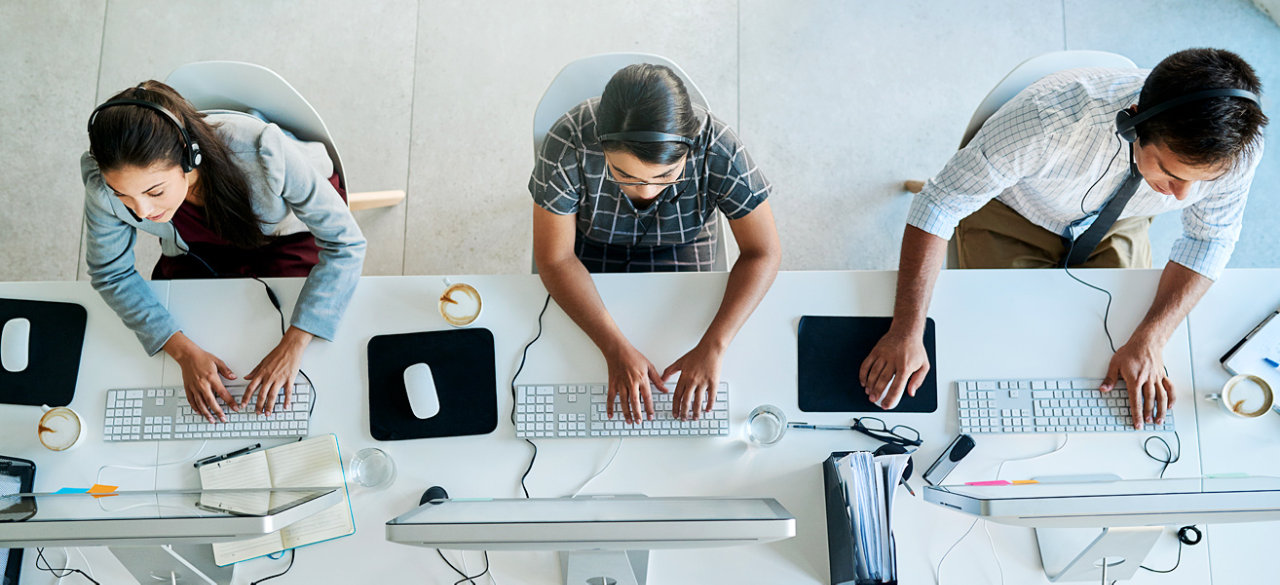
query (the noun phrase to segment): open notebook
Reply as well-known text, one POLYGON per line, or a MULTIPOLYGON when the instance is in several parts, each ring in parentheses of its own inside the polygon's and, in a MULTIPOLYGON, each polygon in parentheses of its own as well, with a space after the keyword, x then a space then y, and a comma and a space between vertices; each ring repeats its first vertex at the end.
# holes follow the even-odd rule
MULTIPOLYGON (((328 434, 200 466, 199 471, 202 487, 208 489, 315 487, 342 487, 347 490, 336 436, 328 434)), ((244 540, 213 544, 216 565, 222 566, 294 548, 353 534, 355 530, 348 492, 347 497, 329 509, 264 536, 244 540)), ((269 494, 236 496, 233 500, 221 495, 216 502, 201 502, 220 508, 260 514, 275 506, 269 494)))

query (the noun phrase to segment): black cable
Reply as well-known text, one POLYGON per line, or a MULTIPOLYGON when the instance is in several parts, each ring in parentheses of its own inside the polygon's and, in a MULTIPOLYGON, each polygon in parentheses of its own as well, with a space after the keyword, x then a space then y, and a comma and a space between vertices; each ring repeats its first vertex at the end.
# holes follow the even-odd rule
POLYGON ((455 581, 453 585, 459 585, 464 582, 469 582, 474 585, 474 580, 480 578, 489 573, 490 569, 490 564, 487 551, 483 551, 484 565, 484 570, 473 576, 469 576, 447 559, 441 550, 437 548, 436 551, 440 558, 456 573, 462 577, 459 581, 455 581))
POLYGON ((251 582, 251 585, 257 585, 263 582, 283 576, 290 571, 296 559, 296 549, 290 549, 290 560, 288 565, 282 572, 251 582))
MULTIPOLYGON (((537 319, 538 328, 535 336, 524 347, 519 365, 511 381, 512 404, 510 417, 513 425, 515 424, 516 414, 516 380, 524 368, 530 347, 541 337, 543 330, 543 318, 549 306, 551 295, 548 293, 537 319)), ((525 482, 532 469, 538 453, 538 448, 530 439, 524 439, 532 448, 532 454, 527 467, 520 479, 521 488, 526 499, 530 497, 525 482)))
POLYGON ((1158 477, 1163 478, 1165 472, 1170 465, 1180 460, 1181 450, 1180 435, 1174 430, 1174 435, 1177 448, 1177 453, 1173 450, 1164 438, 1158 435, 1153 435, 1148 437, 1144 440, 1143 447, 1144 453, 1150 458, 1163 464, 1158 477), (1166 451, 1165 457, 1161 458, 1152 453, 1149 446, 1153 440, 1158 441, 1165 447, 1166 451))
POLYGON ((1104 171, 1086 191, 1084 195, 1081 199, 1079 205, 1081 212, 1087 216, 1091 214, 1084 209, 1084 203, 1092 189, 1106 176, 1119 153, 1123 145, 1123 141, 1117 136, 1118 143, 1116 151, 1110 159, 1104 171))
POLYGON ((38 570, 48 572, 56 578, 60 580, 74 574, 79 574, 92 583, 96 585, 102 585, 82 570, 69 567, 53 568, 49 562, 44 556, 44 547, 37 547, 37 556, 35 565, 38 570), (42 562, 44 566, 41 566, 42 562))
POLYGON ((1140 564, 1138 568, 1154 573, 1165 574, 1170 573, 1177 569, 1180 565, 1182 550, 1184 545, 1193 546, 1201 542, 1203 536, 1200 530, 1194 525, 1180 527, 1177 533, 1178 545, 1178 550, 1175 564, 1170 568, 1165 570, 1155 569, 1140 564), (1194 540, 1189 536, 1193 532, 1195 536, 1194 540))

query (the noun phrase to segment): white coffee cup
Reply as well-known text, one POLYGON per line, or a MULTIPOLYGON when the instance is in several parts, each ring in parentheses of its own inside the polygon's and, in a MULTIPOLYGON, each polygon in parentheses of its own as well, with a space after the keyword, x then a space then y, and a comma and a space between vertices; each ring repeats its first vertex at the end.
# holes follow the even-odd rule
POLYGON ((39 440, 43 446, 54 451, 67 451, 79 445, 87 431, 82 417, 73 410, 67 407, 50 407, 45 404, 42 408, 44 412, 39 422, 37 432, 39 440))
POLYGON ((448 323, 456 327, 463 327, 474 323, 479 317, 482 311, 483 305, 479 292, 471 285, 464 283, 455 283, 448 286, 439 298, 439 312, 448 323))
POLYGON ((1242 418, 1256 418, 1262 416, 1272 409, 1274 402, 1274 397, 1272 389, 1268 383, 1260 377, 1250 374, 1235 375, 1227 381, 1221 392, 1207 395, 1207 399, 1218 402, 1229 414, 1242 418))

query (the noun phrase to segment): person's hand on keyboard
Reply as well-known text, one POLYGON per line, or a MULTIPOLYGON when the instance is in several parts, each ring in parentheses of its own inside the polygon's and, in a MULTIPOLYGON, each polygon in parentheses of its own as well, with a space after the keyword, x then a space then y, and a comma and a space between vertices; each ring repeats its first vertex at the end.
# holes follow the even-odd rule
POLYGON ((714 404, 722 360, 723 352, 704 343, 700 343, 669 366, 662 374, 663 380, 667 380, 677 372, 682 373, 676 385, 673 401, 672 416, 680 420, 699 420, 704 412, 710 412, 714 404))
POLYGON ((290 327, 282 338, 280 342, 245 378, 250 380, 241 398, 240 407, 244 408, 256 399, 255 412, 259 414, 271 414, 276 401, 277 394, 282 388, 285 394, 283 407, 287 410, 291 404, 294 379, 297 375, 304 350, 313 338, 311 334, 296 327, 290 327))
POLYGON ((187 402, 193 409, 211 423, 227 422, 227 418, 216 398, 221 398, 224 403, 234 411, 238 411, 236 403, 222 383, 222 377, 232 381, 236 376, 224 362, 209 352, 205 351, 179 331, 168 340, 162 349, 180 365, 187 402))
POLYGON ((650 388, 651 383, 663 392, 669 392, 654 365, 641 353, 627 342, 620 349, 605 353, 609 376, 609 381, 606 399, 606 411, 609 418, 613 418, 615 411, 615 398, 620 399, 622 413, 626 422, 630 424, 637 424, 644 420, 653 420, 654 411, 650 388))
POLYGON ((1135 335, 1130 341, 1118 349, 1111 359, 1106 376, 1100 388, 1103 393, 1111 391, 1120 378, 1126 382, 1134 429, 1143 429, 1143 423, 1163 423, 1167 411, 1175 402, 1174 383, 1166 376, 1162 358, 1163 344, 1146 340, 1135 335))
POLYGON ((931 368, 923 341, 923 332, 903 334, 892 328, 879 340, 859 369, 859 381, 871 402, 887 410, 896 408, 904 392, 913 397, 931 368))

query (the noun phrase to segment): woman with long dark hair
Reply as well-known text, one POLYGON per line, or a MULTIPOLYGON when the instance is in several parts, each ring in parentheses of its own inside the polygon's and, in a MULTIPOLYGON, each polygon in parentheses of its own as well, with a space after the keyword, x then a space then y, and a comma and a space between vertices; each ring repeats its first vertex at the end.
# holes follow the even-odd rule
POLYGON ((608 363, 608 415, 613 417, 615 397, 620 397, 622 414, 629 424, 653 419, 650 385, 667 392, 665 381, 679 371, 672 415, 681 419, 697 419, 713 406, 722 358, 731 340, 770 287, 780 263, 780 244, 767 198, 771 187, 731 129, 708 111, 692 103, 681 79, 665 65, 637 64, 616 72, 600 95, 576 106, 554 123, 543 144, 528 187, 534 199, 534 256, 541 278, 552 297, 597 345, 608 363), (742 253, 731 270, 719 311, 697 345, 660 374, 654 365, 627 340, 608 313, 590 277, 590 272, 704 271, 713 269, 718 239, 723 236, 717 212, 724 214, 742 253))
POLYGON ((115 95, 92 112, 88 128, 90 147, 80 161, 85 188, 86 258, 93 286, 138 337, 149 355, 164 350, 180 365, 189 405, 211 422, 227 420, 217 398, 236 411, 251 404, 260 415, 270 413, 281 388, 287 405, 303 352, 313 337, 332 339, 361 273, 366 242, 341 195, 331 161, 322 144, 302 142, 254 116, 237 112, 201 113, 165 83, 150 80, 115 95), (139 230, 159 236, 163 255, 153 271, 153 278, 307 276, 287 330, 281 341, 245 378, 251 380, 237 403, 221 381, 237 377, 224 362, 188 338, 136 270, 133 248, 139 230))

